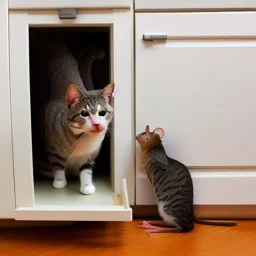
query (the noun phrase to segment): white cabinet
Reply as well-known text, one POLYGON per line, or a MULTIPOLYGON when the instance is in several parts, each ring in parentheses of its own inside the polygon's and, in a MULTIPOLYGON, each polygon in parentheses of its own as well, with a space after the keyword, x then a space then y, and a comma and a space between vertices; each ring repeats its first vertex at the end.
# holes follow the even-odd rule
POLYGON ((157 0, 159 1, 151 0, 135 0, 135 10, 169 10, 176 9, 180 10, 189 9, 196 9, 194 10, 203 9, 236 9, 251 8, 255 8, 256 6, 256 2, 253 0, 214 0, 216 1, 210 0, 192 0, 194 1, 188 0, 157 0))
MULTIPOLYGON (((256 24, 256 12, 241 13, 223 13, 136 13, 136 133, 143 132, 147 123, 153 128, 162 127, 167 131, 163 142, 169 156, 178 159, 191 168, 195 189, 195 204, 256 204, 255 174, 256 158, 256 139, 255 135, 256 125, 255 111, 256 75, 255 69, 256 63, 256 27, 247 24, 256 24), (143 40, 143 35, 159 37, 159 33, 166 36, 167 40, 157 40, 149 41, 143 40)), ((137 146, 136 204, 154 204, 155 200, 152 189, 140 164, 140 151, 137 146)))
POLYGON ((4 0, 0 2, 0 29, 1 33, 0 40, 0 64, 1 68, 0 72, 1 82, 0 88, 1 88, 0 114, 1 124, 1 128, 0 139, 1 143, 0 160, 1 165, 0 192, 0 218, 14 218, 14 185, 13 173, 12 150, 11 125, 10 100, 9 73, 8 46, 8 1, 4 0))
POLYGON ((133 148, 132 117, 132 64, 133 60, 132 39, 132 13, 128 10, 99 10, 90 11, 80 10, 75 20, 63 20, 59 19, 57 10, 41 11, 20 11, 10 11, 9 17, 10 39, 10 74, 13 144, 15 191, 16 205, 14 213, 15 219, 26 220, 131 220, 132 212, 129 203, 133 204, 134 195, 133 148), (32 155, 31 114, 30 85, 29 40, 29 28, 41 28, 63 27, 75 28, 98 27, 109 28, 111 81, 115 82, 117 90, 114 106, 115 110, 114 133, 112 144, 112 185, 101 180, 96 186, 96 193, 91 196, 84 196, 79 194, 79 187, 74 188, 70 185, 63 190, 55 190, 42 182, 34 182, 33 176, 32 155))
POLYGON ((151 205, 156 204, 155 194, 141 165, 140 150, 134 139, 134 135, 143 132, 147 123, 153 128, 161 126, 167 131, 163 142, 169 156, 184 162, 191 169, 195 192, 195 205, 244 205, 256 204, 256 152, 255 141, 256 122, 255 115, 256 103, 255 99, 256 87, 256 12, 238 12, 152 13, 152 11, 187 9, 217 9, 256 8, 255 1, 248 0, 202 1, 135 0, 135 10, 142 11, 150 10, 150 13, 137 13, 133 25, 133 0, 94 0, 54 1, 10 0, 3 0, 0 4, 1 35, 0 39, 2 94, 0 115, 2 120, 1 135, 2 150, 0 157, 2 169, 0 183, 0 218, 14 218, 18 220, 96 220, 116 221, 133 219, 130 205, 151 205), (70 183, 63 191, 53 189, 49 184, 34 179, 32 159, 33 155, 31 127, 31 80, 30 73, 32 69, 30 61, 30 30, 36 28, 45 29, 68 28, 102 31, 109 31, 109 77, 116 83, 115 104, 114 136, 111 143, 111 183, 100 179, 96 185, 96 194, 92 196, 81 196, 77 184, 70 183), (76 19, 62 20, 58 17, 58 8, 78 8, 76 19), (135 32, 135 71, 136 77, 134 91, 133 86, 133 36, 135 32), (159 32, 166 40, 143 40, 143 35, 159 38, 159 32), (134 168, 135 147, 136 149, 136 176, 134 168), (134 103, 133 92, 136 98, 134 103))

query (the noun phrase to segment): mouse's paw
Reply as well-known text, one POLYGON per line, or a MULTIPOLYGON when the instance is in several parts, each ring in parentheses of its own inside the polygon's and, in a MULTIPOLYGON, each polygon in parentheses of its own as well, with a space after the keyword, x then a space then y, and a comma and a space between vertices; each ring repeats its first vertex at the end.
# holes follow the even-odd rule
POLYGON ((143 221, 137 226, 141 228, 154 229, 161 227, 167 227, 167 225, 163 222, 165 221, 143 221))
POLYGON ((159 228, 159 227, 152 225, 147 221, 141 221, 143 222, 139 224, 138 227, 142 228, 151 229, 159 228))
POLYGON ((172 228, 165 228, 149 229, 147 231, 147 235, 150 236, 151 234, 158 233, 174 233, 181 232, 181 229, 179 227, 176 227, 172 228))

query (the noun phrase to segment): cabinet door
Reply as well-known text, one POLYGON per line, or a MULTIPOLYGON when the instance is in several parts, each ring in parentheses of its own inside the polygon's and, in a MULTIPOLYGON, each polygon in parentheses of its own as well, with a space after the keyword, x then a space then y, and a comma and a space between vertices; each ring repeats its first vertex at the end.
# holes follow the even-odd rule
POLYGON ((214 0, 216 1, 208 0, 193 0, 195 1, 187 0, 161 0, 157 1, 153 0, 135 0, 135 10, 163 10, 163 9, 167 10, 176 9, 214 9, 218 8, 233 9, 252 8, 256 8, 256 2, 252 0, 214 0))
POLYGON ((0 218, 13 218, 14 214, 14 183, 13 174, 12 151, 11 124, 10 107, 10 98, 9 75, 9 64, 8 57, 9 59, 8 46, 8 0, 4 0, 0 2, 0 28, 1 32, 0 43, 0 64, 1 68, 0 72, 1 82, 0 89, 1 87, 1 105, 0 109, 1 129, 0 137, 1 145, 0 161, 1 165, 0 194, 0 218))
MULTIPOLYGON (((256 193, 255 181, 256 151, 256 138, 255 134, 256 126, 255 110, 256 76, 255 68, 256 62, 256 27, 247 24, 256 24, 256 12, 248 13, 166 13, 136 14, 136 132, 139 133, 145 130, 146 124, 150 124, 151 128, 163 127, 166 133, 163 143, 169 156, 181 161, 191 168, 195 189, 195 204, 256 204, 256 198, 252 195, 256 193), (158 33, 162 33, 168 39, 148 41, 142 40, 154 35, 159 39, 158 33)), ((151 186, 146 179, 144 171, 140 168, 140 151, 137 146, 137 204, 150 204, 155 203, 151 186)))
POLYGON ((132 14, 128 11, 80 11, 76 20, 59 20, 57 11, 52 10, 43 12, 33 11, 10 11, 10 43, 11 101, 13 132, 13 148, 15 172, 15 191, 16 201, 15 218, 29 220, 111 220, 131 220, 132 212, 128 202, 128 194, 133 202, 134 180, 132 153, 132 109, 131 105, 132 97, 132 74, 131 70, 132 56, 132 14), (111 73, 111 81, 115 82, 118 93, 114 101, 115 114, 114 131, 112 142, 112 188, 102 181, 96 187, 96 193, 92 196, 84 196, 79 194, 79 185, 74 189, 68 186, 62 190, 55 190, 43 182, 35 183, 33 178, 32 151, 30 87, 29 48, 29 27, 47 28, 52 27, 67 27, 65 26, 78 28, 95 27, 109 27, 111 55, 110 59, 111 73), (122 35, 123 30, 127 32, 125 41, 122 35), (126 181, 129 185, 127 190, 126 181))
POLYGON ((39 9, 37 8, 43 9, 64 8, 79 8, 98 9, 107 8, 105 9, 112 8, 130 8, 132 5, 132 0, 96 0, 92 1, 88 0, 75 0, 71 1, 67 0, 47 0, 43 1, 39 0, 9 0, 9 8, 12 9, 39 9))

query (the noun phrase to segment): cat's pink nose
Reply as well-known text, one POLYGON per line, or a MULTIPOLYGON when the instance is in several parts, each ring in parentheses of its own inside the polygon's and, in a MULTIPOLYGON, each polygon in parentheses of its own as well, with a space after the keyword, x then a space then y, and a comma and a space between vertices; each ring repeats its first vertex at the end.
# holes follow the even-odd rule
POLYGON ((93 126, 98 129, 100 124, 94 123, 93 126))

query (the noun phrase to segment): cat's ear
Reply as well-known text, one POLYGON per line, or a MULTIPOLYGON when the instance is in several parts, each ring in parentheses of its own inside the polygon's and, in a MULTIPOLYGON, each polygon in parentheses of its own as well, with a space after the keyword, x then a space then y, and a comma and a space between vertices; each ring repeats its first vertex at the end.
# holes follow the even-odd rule
POLYGON ((66 102, 70 105, 71 105, 79 101, 83 96, 83 95, 76 85, 72 84, 70 84, 67 90, 66 97, 66 102))
POLYGON ((114 83, 111 83, 109 84, 99 92, 98 96, 101 95, 109 98, 109 103, 113 98, 113 96, 115 85, 114 83))
POLYGON ((153 132, 159 135, 160 137, 161 140, 164 136, 164 130, 161 128, 156 128, 153 132))

